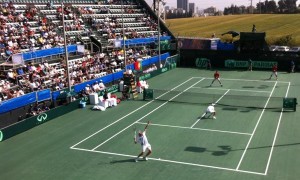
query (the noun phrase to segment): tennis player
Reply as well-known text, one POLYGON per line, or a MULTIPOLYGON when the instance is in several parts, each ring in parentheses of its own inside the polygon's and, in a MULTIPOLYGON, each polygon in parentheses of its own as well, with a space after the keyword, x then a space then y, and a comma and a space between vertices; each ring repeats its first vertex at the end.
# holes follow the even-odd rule
POLYGON ((221 86, 222 87, 223 86, 220 80, 220 75, 218 71, 217 70, 214 74, 214 78, 213 81, 212 81, 210 86, 212 86, 213 83, 217 80, 221 86))
POLYGON ((251 71, 252 71, 253 63, 251 59, 249 59, 248 62, 248 70, 251 71))
POLYGON ((138 136, 138 142, 135 137, 134 140, 135 143, 140 143, 142 147, 142 151, 137 157, 135 160, 135 162, 139 162, 138 161, 141 156, 143 156, 143 159, 147 161, 148 160, 147 158, 152 152, 151 146, 149 142, 148 141, 146 134, 146 132, 147 128, 150 123, 150 122, 149 120, 146 126, 145 125, 144 131, 139 131, 138 136), (146 151, 147 150, 149 151, 147 153, 144 157, 144 154, 146 151))
POLYGON ((210 118, 211 115, 213 115, 213 119, 216 119, 216 112, 214 106, 216 104, 213 103, 211 104, 207 107, 206 112, 204 116, 206 118, 210 118))
POLYGON ((274 77, 275 75, 277 81, 278 77, 277 69, 278 71, 277 64, 274 64, 272 68, 272 73, 269 79, 270 80, 274 74, 274 77))

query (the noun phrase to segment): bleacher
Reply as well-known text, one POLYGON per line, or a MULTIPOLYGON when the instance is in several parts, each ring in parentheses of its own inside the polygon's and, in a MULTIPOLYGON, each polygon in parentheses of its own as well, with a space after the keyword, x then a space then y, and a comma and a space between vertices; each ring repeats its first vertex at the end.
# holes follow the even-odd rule
MULTIPOLYGON (((92 0, 64 0, 64 6, 69 8, 76 18, 68 17, 68 14, 64 13, 65 19, 67 41, 68 45, 84 45, 85 52, 75 52, 76 55, 80 55, 80 58, 71 58, 68 62, 70 66, 67 67, 61 63, 64 54, 61 51, 57 57, 52 56, 39 57, 40 61, 34 61, 32 58, 28 59, 24 59, 24 63, 28 66, 30 62, 37 67, 47 59, 49 66, 46 71, 46 75, 40 77, 40 89, 49 88, 53 91, 57 90, 57 81, 61 80, 66 81, 66 71, 68 67, 71 72, 78 71, 78 67, 82 68, 82 64, 88 63, 86 68, 90 68, 84 76, 84 81, 89 81, 93 78, 101 78, 115 72, 120 72, 124 70, 124 64, 131 64, 135 61, 150 58, 152 54, 157 54, 156 49, 150 49, 150 43, 138 43, 133 46, 126 46, 126 63, 124 63, 124 58, 121 47, 115 47, 111 44, 116 40, 116 36, 122 37, 123 33, 122 23, 124 24, 126 40, 138 38, 151 38, 155 37, 159 34, 157 26, 157 18, 149 15, 144 6, 141 5, 139 1, 133 2, 129 2, 125 1, 124 5, 121 5, 121 1, 116 1, 112 4, 105 4, 105 0, 99 3, 92 0), (91 50, 90 35, 96 38, 101 45, 98 53, 103 53, 105 57, 101 57, 99 62, 106 65, 100 68, 94 62, 85 56, 86 51, 91 57, 94 53, 91 50), (88 12, 80 12, 86 9, 91 10, 88 12), (129 49, 133 49, 133 53, 128 53, 129 49), (100 29, 96 29, 94 25, 100 26, 100 29), (114 51, 118 55, 112 55, 114 51), (114 24, 111 27, 110 23, 114 24), (106 29, 109 31, 102 31, 106 29)), ((24 46, 11 54, 22 54, 31 53, 31 57, 36 57, 31 52, 38 52, 45 48, 44 44, 40 42, 38 38, 43 38, 48 43, 52 43, 52 48, 63 45, 62 37, 63 27, 61 15, 58 11, 61 6, 61 0, 17 0, 13 1, 14 9, 14 13, 28 15, 28 11, 32 8, 37 11, 34 17, 28 20, 26 24, 27 28, 33 31, 30 38, 34 38, 37 42, 34 47, 24 46), (52 30, 51 35, 45 36, 46 29, 52 30), (53 43, 53 39, 56 39, 55 35, 59 37, 58 42, 53 43), (51 40, 47 39, 49 36, 51 40)), ((31 76, 32 72, 28 70, 17 82, 19 87, 27 87, 26 92, 33 90, 28 87, 31 82, 25 77, 31 76)), ((21 21, 10 21, 5 23, 6 26, 13 26, 19 29, 21 21)), ((13 37, 17 39, 22 37, 22 33, 15 33, 17 34, 13 37)), ((11 57, 11 55, 6 55, 5 58, 11 57)), ((98 56, 94 56, 95 60, 97 60, 98 56)), ((4 48, 0 51, 6 52, 4 48)), ((65 88, 67 84, 65 81, 65 88)), ((12 70, 18 70, 17 68, 12 70)))

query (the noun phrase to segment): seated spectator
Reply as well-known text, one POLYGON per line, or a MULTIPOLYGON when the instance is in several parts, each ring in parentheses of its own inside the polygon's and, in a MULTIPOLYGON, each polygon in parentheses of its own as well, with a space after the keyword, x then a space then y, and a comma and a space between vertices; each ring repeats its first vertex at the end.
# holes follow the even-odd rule
POLYGON ((100 91, 105 89, 106 88, 102 80, 101 79, 99 85, 100 91))
POLYGON ((41 107, 41 111, 44 112, 50 110, 50 109, 46 104, 44 101, 41 107))
POLYGON ((15 84, 16 82, 16 78, 17 74, 11 69, 10 69, 7 74, 7 79, 11 82, 15 84))
POLYGON ((137 86, 142 88, 143 89, 148 89, 149 85, 148 84, 145 80, 141 80, 137 82, 137 86))
POLYGON ((19 88, 17 88, 16 95, 16 97, 19 97, 25 94, 23 90, 19 88))
POLYGON ((89 84, 87 84, 85 88, 85 92, 86 94, 90 94, 94 92, 93 91, 89 84))
POLYGON ((100 87, 98 83, 99 82, 95 82, 92 87, 94 92, 98 92, 101 91, 100 87))

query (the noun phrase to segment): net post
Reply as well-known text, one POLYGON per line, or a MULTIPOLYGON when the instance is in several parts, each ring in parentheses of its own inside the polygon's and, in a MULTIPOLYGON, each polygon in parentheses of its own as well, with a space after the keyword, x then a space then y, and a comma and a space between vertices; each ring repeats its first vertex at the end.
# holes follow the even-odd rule
POLYGON ((297 102, 297 98, 283 98, 283 108, 285 109, 289 109, 295 111, 296 111, 297 102))
POLYGON ((144 89, 143 94, 143 100, 148 100, 149 99, 153 100, 153 99, 154 95, 153 97, 154 91, 153 89, 144 89))

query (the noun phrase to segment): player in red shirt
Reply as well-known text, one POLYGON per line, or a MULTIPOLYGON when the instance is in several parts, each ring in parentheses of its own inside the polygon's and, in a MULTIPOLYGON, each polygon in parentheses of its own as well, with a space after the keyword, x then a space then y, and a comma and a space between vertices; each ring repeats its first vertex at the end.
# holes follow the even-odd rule
POLYGON ((220 75, 218 71, 217 70, 214 74, 214 78, 213 81, 212 81, 210 86, 212 86, 212 85, 216 79, 220 84, 222 88, 222 86, 223 86, 220 80, 220 75))
POLYGON ((278 77, 277 71, 278 67, 277 69, 277 64, 274 64, 272 68, 272 73, 269 79, 270 80, 271 79, 274 74, 275 76, 277 81, 278 77))

